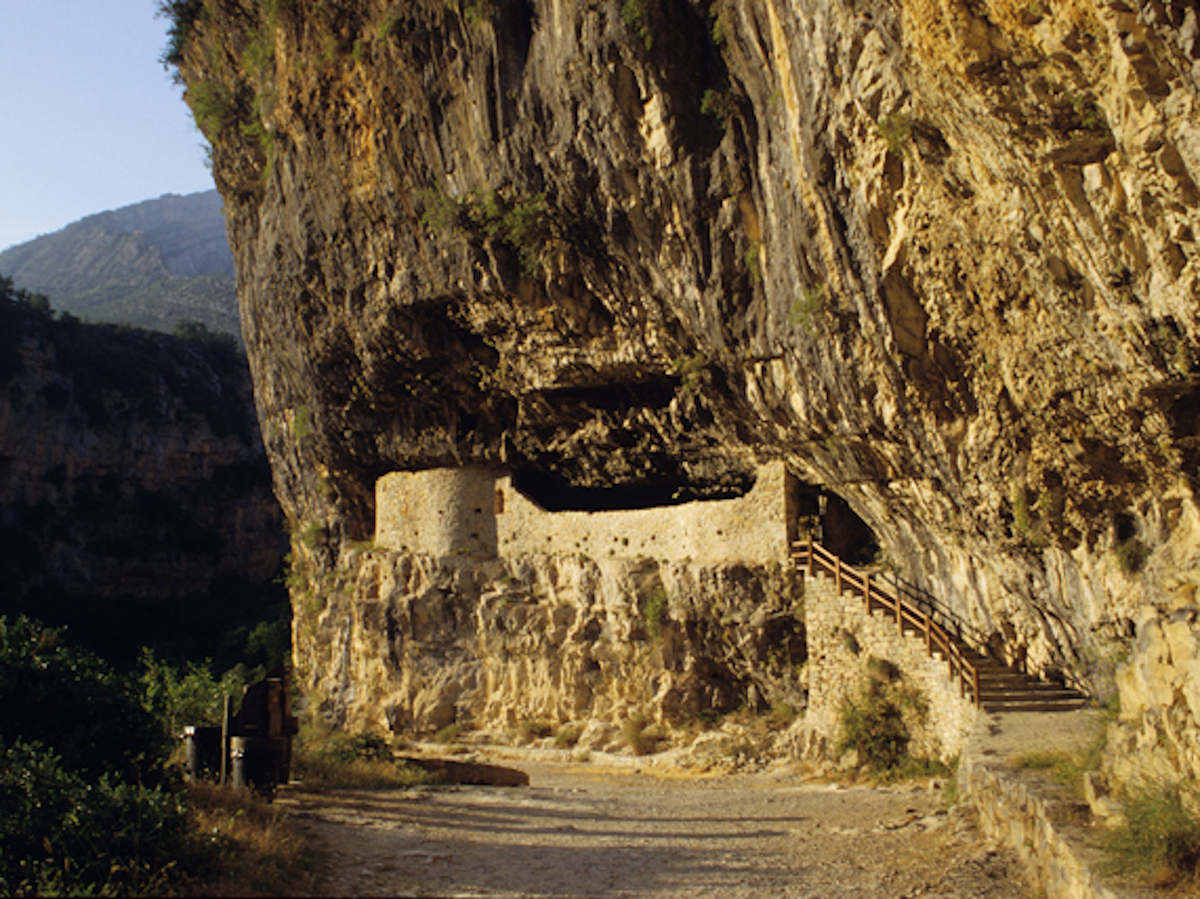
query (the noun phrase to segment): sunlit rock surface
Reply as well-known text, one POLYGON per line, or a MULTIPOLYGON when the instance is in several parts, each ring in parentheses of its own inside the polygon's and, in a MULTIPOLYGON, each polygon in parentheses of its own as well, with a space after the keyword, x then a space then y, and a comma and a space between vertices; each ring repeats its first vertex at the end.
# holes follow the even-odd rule
MULTIPOLYGON (((189 31, 181 68, 192 107, 210 141, 238 269, 243 325, 277 489, 287 514, 310 538, 297 544, 296 598, 337 580, 350 596, 298 615, 300 665, 363 721, 385 715, 350 669, 380 662, 381 624, 357 623, 350 611, 384 575, 364 575, 349 544, 372 537, 374 481, 386 472, 475 463, 500 466, 565 491, 605 486, 704 497, 744 491, 757 463, 780 458, 800 477, 843 497, 875 532, 890 565, 939 596, 1010 660, 1083 682, 1174 584, 1197 578, 1197 274, 1196 232, 1200 149, 1196 12, 1190 3, 903 0, 891 2, 748 0, 567 3, 548 0, 270 5, 210 0, 189 31), (336 653, 352 662, 335 685, 326 662, 336 653)), ((445 580, 444 596, 458 596, 445 561, 396 558, 382 566, 408 584, 445 580)), ((471 709, 511 708, 522 685, 497 681, 471 709)))

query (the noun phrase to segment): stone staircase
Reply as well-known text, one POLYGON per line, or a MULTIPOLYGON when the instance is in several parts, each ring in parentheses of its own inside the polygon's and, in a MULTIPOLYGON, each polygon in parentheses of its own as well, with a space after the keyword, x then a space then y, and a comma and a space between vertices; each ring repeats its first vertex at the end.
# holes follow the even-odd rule
POLYGON ((1053 712, 1078 710, 1087 706, 1087 698, 1081 693, 1067 686, 1045 681, 1005 665, 998 660, 984 655, 964 645, 963 653, 979 673, 979 706, 987 712, 1053 712))
POLYGON ((819 544, 807 541, 794 544, 793 559, 811 574, 821 573, 833 575, 839 594, 845 590, 862 595, 869 614, 884 614, 894 618, 901 633, 924 641, 930 657, 947 662, 952 679, 958 681, 964 694, 969 695, 976 707, 988 712, 1055 712, 1076 710, 1087 706, 1087 696, 1070 687, 1045 681, 1010 666, 982 652, 963 637, 972 629, 946 609, 926 598, 881 583, 879 579, 848 566, 819 544))

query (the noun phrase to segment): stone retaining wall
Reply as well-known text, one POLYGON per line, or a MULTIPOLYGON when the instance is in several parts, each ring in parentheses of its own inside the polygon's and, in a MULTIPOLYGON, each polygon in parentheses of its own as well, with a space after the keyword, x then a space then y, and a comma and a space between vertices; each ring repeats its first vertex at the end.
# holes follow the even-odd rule
POLYGON ((810 732, 830 745, 837 737, 838 717, 848 701, 856 696, 866 676, 866 661, 872 657, 890 662, 898 668, 902 676, 929 700, 926 726, 913 735, 912 753, 919 756, 952 759, 964 746, 977 713, 971 701, 961 695, 957 683, 950 678, 948 663, 928 656, 922 636, 900 633, 894 619, 879 611, 868 615, 862 597, 848 591, 839 596, 832 578, 820 574, 808 579, 805 588, 807 642, 809 655, 809 703, 806 718, 810 732))
POLYGON ((1095 730, 1089 719, 1093 712, 980 714, 962 754, 957 774, 960 794, 977 809, 982 830, 1014 852, 1023 864, 1035 893, 1056 899, 1147 899, 1152 893, 1102 882, 1098 874, 1100 858, 1089 823, 1088 805, 1048 778, 1012 767, 1015 757, 1037 751, 1072 751, 1095 730))

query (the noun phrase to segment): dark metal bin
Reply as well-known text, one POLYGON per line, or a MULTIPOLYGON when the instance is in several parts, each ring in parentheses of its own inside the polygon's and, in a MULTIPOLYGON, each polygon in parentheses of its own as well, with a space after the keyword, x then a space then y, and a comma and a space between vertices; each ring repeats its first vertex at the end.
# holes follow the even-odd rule
POLYGON ((186 762, 188 777, 192 780, 216 780, 220 777, 222 749, 222 728, 218 726, 185 726, 184 735, 186 751, 186 762))
POLYGON ((249 788, 266 795, 272 794, 279 782, 286 783, 287 773, 286 761, 288 742, 287 738, 253 737, 232 737, 231 750, 233 783, 236 788, 249 788))

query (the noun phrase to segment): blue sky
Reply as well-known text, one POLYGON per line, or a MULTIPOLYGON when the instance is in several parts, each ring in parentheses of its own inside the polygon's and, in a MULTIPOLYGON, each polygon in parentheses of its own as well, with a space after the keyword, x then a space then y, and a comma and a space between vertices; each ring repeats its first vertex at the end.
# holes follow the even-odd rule
POLYGON ((213 188, 211 175, 205 166, 204 141, 182 100, 182 90, 158 61, 166 44, 167 20, 156 16, 156 0, 0 0, 0 250, 58 229, 87 215, 171 193, 186 194, 213 188))

